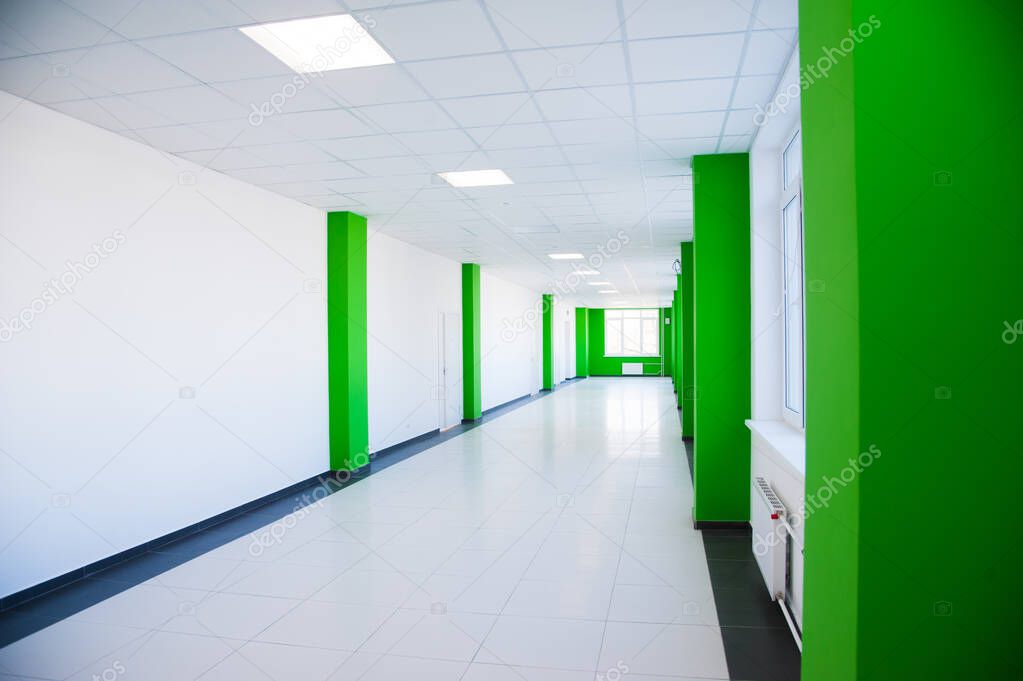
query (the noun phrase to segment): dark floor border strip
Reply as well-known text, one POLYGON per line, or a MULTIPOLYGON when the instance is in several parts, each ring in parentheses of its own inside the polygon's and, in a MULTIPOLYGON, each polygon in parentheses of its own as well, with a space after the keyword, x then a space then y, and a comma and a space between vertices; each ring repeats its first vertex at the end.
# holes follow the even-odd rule
MULTIPOLYGON (((800 681, 801 657, 782 613, 768 592, 752 551, 752 532, 748 523, 720 523, 696 523, 703 541, 719 625, 721 632, 730 679, 756 679, 760 681, 800 681)), ((692 441, 685 441, 684 447, 691 468, 693 464, 694 449, 692 441)))
MULTIPOLYGON (((7 596, 0 600, 0 647, 5 646, 212 550, 276 521, 376 473, 545 396, 553 391, 542 392, 523 396, 489 409, 478 420, 461 423, 443 431, 436 429, 370 454, 370 463, 356 471, 327 471, 214 516, 7 596)), ((575 382, 585 377, 576 377, 565 382, 575 382)))

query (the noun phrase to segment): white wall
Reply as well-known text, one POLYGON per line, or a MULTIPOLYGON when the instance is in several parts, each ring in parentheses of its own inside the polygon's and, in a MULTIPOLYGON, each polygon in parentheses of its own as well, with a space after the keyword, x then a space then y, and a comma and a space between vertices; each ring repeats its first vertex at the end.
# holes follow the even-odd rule
POLYGON ((538 392, 540 385, 541 336, 542 332, 540 309, 541 294, 504 280, 489 273, 485 267, 481 269, 481 321, 482 359, 481 378, 482 408, 486 410, 517 398, 538 392))
POLYGON ((28 102, 0 94, 0 175, 0 319, 0 472, 0 593, 5 595, 180 528, 324 471, 328 464, 325 307, 320 284, 325 274, 325 218, 322 212, 224 176, 28 102), (76 279, 73 295, 43 293, 49 279, 76 279), (17 331, 8 321, 38 300, 31 328, 17 331), (97 266, 67 275, 68 260, 97 266), (104 256, 90 255, 96 243, 104 256))
MULTIPOLYGON (((368 397, 370 450, 375 451, 440 428, 440 314, 446 312, 461 315, 460 264, 385 235, 371 232, 367 241, 368 363, 368 397)), ((458 389, 461 389, 461 353, 455 359, 458 389)), ((461 332, 459 326, 457 348, 461 349, 461 332)), ((461 395, 452 396, 460 402, 461 395)))
MULTIPOLYGON (((765 124, 759 128, 751 150, 751 216, 752 370, 751 398, 752 420, 766 424, 751 439, 751 475, 765 477, 790 513, 798 512, 805 497, 805 460, 805 445, 793 446, 805 440, 801 432, 787 425, 782 419, 784 330, 782 294, 782 262, 783 246, 781 220, 782 152, 800 118, 799 96, 788 99, 784 110, 765 118, 765 124)), ((797 622, 801 626, 803 560, 798 548, 794 551, 792 609, 797 622)), ((779 93, 799 91, 798 53, 796 49, 772 101, 786 101, 779 93)), ((803 523, 794 523, 798 541, 803 542, 803 523)))
POLYGON ((575 357, 575 307, 567 301, 555 296, 553 320, 553 349, 556 369, 555 376, 555 383, 559 383, 576 376, 575 357))

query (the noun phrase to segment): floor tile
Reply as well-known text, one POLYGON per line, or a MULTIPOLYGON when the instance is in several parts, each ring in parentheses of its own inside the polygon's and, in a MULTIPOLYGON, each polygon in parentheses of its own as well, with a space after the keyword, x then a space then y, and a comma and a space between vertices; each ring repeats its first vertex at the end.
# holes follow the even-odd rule
POLYGON ((638 674, 697 676, 715 679, 729 679, 721 633, 718 627, 694 625, 655 624, 626 622, 608 622, 600 655, 599 669, 607 669, 622 663, 638 674))
POLYGON ((499 617, 477 656, 477 661, 489 663, 590 671, 595 670, 604 627, 603 623, 589 621, 511 616, 506 615, 499 617))

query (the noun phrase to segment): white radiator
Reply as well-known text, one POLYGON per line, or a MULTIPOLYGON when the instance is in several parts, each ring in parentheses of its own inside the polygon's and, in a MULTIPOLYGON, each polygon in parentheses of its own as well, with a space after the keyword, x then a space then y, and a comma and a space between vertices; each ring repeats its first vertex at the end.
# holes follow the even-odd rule
POLYGON ((643 363, 626 363, 622 362, 622 375, 643 375, 643 363))
POLYGON ((751 491, 751 520, 753 540, 753 551, 771 597, 776 600, 784 600, 786 588, 786 558, 788 534, 785 529, 785 508, 771 487, 763 477, 754 477, 751 491))

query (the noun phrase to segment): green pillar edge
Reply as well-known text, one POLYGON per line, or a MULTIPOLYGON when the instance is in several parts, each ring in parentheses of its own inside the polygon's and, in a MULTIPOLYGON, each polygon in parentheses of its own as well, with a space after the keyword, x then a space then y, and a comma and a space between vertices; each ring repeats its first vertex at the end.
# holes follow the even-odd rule
POLYGON ((365 217, 349 212, 328 212, 327 217, 327 308, 329 459, 330 470, 351 471, 369 464, 367 368, 367 261, 366 256, 367 222, 365 217))
POLYGON ((672 375, 673 386, 676 396, 676 407, 680 407, 683 394, 681 379, 682 373, 682 361, 684 361, 684 356, 681 350, 681 333, 682 325, 684 321, 681 314, 680 278, 676 275, 676 287, 673 293, 672 304, 673 316, 672 339, 675 345, 679 350, 676 354, 672 375))
POLYGON ((1023 374, 1020 254, 1023 250, 1023 203, 1019 199, 1019 160, 1023 152, 1018 75, 1023 62, 1018 3, 934 3, 915 0, 880 5, 859 0, 799 3, 800 62, 814 82, 802 92, 806 290, 806 480, 810 513, 805 524, 804 635, 803 678, 848 681, 864 679, 951 679, 1019 677, 1019 662, 1014 643, 1020 596, 1017 540, 1006 540, 1006 527, 1014 527, 1023 462, 1019 454, 1020 378, 1023 374))
POLYGON ((587 308, 581 307, 576 307, 575 312, 576 368, 576 377, 589 377, 589 346, 588 313, 587 308))
POLYGON ((543 353, 542 364, 542 390, 552 390, 554 386, 553 334, 553 294, 542 294, 542 349, 543 353))
POLYGON ((674 344, 673 337, 675 328, 674 323, 674 312, 672 307, 665 307, 661 309, 661 337, 663 362, 662 367, 662 375, 673 379, 674 363, 674 344))
POLYGON ((482 414, 481 383, 481 349, 480 264, 463 263, 461 267, 462 305, 462 343, 463 419, 471 421, 481 418, 482 414))
POLYGON ((681 408, 682 427, 683 437, 695 438, 695 404, 697 393, 695 378, 694 325, 695 321, 694 314, 694 245, 691 241, 681 243, 680 250, 682 270, 678 280, 678 286, 680 293, 678 340, 681 356, 679 376, 682 396, 681 408))
POLYGON ((750 433, 744 422, 750 418, 751 386, 750 202, 749 155, 744 154, 696 155, 693 160, 694 186, 694 354, 695 384, 694 519, 697 523, 744 522, 749 520, 750 480, 750 433))

